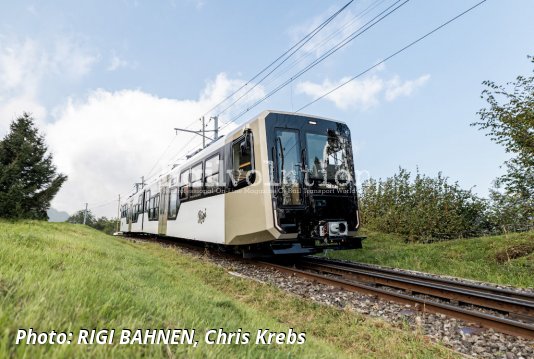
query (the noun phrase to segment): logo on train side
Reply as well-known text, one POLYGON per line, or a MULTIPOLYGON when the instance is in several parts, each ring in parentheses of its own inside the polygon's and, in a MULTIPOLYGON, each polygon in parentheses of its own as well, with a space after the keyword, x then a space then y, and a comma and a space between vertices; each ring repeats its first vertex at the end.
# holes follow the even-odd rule
POLYGON ((206 209, 202 210, 199 210, 198 213, 198 223, 200 224, 204 223, 205 220, 207 215, 206 213, 206 209))

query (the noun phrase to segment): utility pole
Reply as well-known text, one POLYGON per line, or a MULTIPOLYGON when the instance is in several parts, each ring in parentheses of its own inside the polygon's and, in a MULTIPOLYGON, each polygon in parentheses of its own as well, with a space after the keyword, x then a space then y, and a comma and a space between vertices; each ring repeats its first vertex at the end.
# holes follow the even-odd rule
POLYGON ((218 128, 219 130, 218 123, 218 116, 215 116, 210 118, 214 120, 214 131, 213 129, 214 135, 214 139, 212 140, 216 141, 218 138, 218 128))
POLYGON ((139 186, 141 186, 141 189, 144 188, 145 183, 144 182, 144 176, 141 177, 141 181, 140 183, 136 183, 134 184, 136 189, 136 194, 139 190, 139 186))
POLYGON ((120 206, 121 202, 120 198, 120 194, 118 195, 118 199, 117 216, 117 230, 115 231, 119 232, 120 228, 120 206))
POLYGON ((205 145, 205 138, 206 140, 205 131, 205 120, 204 116, 201 117, 202 127, 202 136, 203 144, 202 148, 203 148, 207 147, 205 145))
POLYGON ((87 214, 88 207, 88 203, 85 203, 85 207, 84 216, 83 223, 85 226, 86 222, 87 214))

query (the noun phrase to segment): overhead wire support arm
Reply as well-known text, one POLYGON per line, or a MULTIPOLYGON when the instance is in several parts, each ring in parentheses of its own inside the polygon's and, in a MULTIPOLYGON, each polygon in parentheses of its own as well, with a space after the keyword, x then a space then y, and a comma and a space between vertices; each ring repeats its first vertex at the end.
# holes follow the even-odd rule
POLYGON ((206 125, 204 116, 199 119, 202 123, 202 129, 200 130, 193 130, 178 128, 174 128, 177 134, 178 132, 179 131, 196 134, 202 137, 203 145, 202 143, 202 148, 206 148, 206 139, 207 139, 213 142, 217 140, 219 136, 218 135, 219 131, 218 124, 218 118, 217 116, 213 117, 210 118, 210 122, 213 118, 214 122, 214 129, 212 130, 206 130, 206 125), (206 132, 214 132, 215 136, 213 138, 206 136, 206 132))
POLYGON ((208 139, 213 140, 213 139, 208 137, 208 136, 203 135, 202 132, 217 132, 214 130, 206 130, 204 131, 200 130, 196 130, 198 131, 183 129, 179 128, 175 128, 173 129, 177 132, 180 131, 197 134, 197 135, 206 137, 208 139))

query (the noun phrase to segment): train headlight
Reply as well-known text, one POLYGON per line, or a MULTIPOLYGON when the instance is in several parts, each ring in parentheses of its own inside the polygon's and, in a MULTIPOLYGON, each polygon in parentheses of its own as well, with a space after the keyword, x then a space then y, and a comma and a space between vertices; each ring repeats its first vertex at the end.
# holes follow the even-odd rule
POLYGON ((329 226, 328 227, 330 236, 340 236, 347 235, 347 222, 343 221, 339 221, 341 222, 329 222, 329 226))

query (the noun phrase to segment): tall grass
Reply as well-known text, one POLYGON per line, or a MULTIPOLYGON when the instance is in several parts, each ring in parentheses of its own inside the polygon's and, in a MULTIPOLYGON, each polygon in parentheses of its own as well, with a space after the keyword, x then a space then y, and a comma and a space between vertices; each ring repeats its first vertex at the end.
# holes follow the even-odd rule
POLYGON ((420 335, 398 330, 383 322, 366 318, 350 311, 320 305, 283 292, 272 286, 232 276, 206 259, 190 256, 172 248, 166 248, 154 243, 136 243, 107 235, 82 225, 28 221, 12 223, 0 221, 0 358, 265 358, 327 358, 362 357, 417 358, 456 357, 451 352, 429 343, 420 335), (18 328, 31 328, 37 331, 78 331, 82 328, 115 329, 195 328, 199 334, 211 328, 224 328, 229 331, 243 330, 254 333, 261 327, 278 332, 290 329, 307 332, 307 342, 302 345, 208 345, 201 340, 198 347, 175 345, 118 345, 116 340, 114 345, 16 345, 14 340, 18 328))

